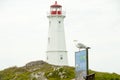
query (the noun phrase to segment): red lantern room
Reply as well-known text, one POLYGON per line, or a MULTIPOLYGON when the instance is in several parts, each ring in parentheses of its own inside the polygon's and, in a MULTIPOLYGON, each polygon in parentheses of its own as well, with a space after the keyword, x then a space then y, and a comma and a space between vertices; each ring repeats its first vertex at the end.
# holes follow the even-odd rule
POLYGON ((55 4, 50 6, 50 11, 51 15, 61 15, 62 13, 62 6, 57 4, 57 1, 55 1, 55 4))

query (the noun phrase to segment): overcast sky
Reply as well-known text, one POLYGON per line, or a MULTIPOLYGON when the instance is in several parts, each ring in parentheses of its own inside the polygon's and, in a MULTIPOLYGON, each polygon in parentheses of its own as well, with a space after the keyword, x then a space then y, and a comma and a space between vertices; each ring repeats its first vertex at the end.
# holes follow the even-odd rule
MULTIPOLYGON (((69 63, 70 66, 74 66, 74 52, 79 50, 75 47, 73 40, 77 40, 87 46, 92 47, 89 51, 89 68, 93 70, 99 71, 110 72, 115 72, 120 74, 120 62, 119 64, 120 58, 120 0, 58 0, 58 4, 60 4, 63 6, 63 10, 66 11, 66 17, 64 22, 66 41, 69 63)), ((48 25, 47 12, 49 12, 49 8, 51 4, 54 4, 54 0, 0 0, 0 70, 1 70, 8 67, 15 66, 22 66, 31 61, 38 60, 45 60, 46 56, 47 44, 48 29, 48 25)))

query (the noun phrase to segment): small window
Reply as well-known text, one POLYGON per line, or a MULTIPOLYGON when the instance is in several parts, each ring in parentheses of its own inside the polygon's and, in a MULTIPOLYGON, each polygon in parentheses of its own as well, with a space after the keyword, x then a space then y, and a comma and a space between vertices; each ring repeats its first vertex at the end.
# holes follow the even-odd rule
POLYGON ((63 60, 63 56, 61 54, 60 56, 60 60, 63 60))
POLYGON ((50 43, 50 37, 48 37, 48 43, 50 43))
POLYGON ((47 55, 47 59, 48 61, 48 57, 47 55))
POLYGON ((61 22, 62 21, 59 21, 59 25, 61 22))
POLYGON ((60 57, 61 61, 63 58, 64 57, 60 57))
POLYGON ((51 21, 49 21, 49 27, 51 25, 51 21))
POLYGON ((51 21, 49 21, 49 24, 51 24, 51 21))

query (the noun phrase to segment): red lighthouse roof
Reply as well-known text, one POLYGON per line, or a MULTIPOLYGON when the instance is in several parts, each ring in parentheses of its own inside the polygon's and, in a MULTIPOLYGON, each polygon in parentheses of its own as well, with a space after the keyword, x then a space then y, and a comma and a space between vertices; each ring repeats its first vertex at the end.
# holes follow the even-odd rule
POLYGON ((50 6, 51 7, 58 7, 58 8, 63 6, 57 4, 57 1, 55 1, 55 4, 50 6))

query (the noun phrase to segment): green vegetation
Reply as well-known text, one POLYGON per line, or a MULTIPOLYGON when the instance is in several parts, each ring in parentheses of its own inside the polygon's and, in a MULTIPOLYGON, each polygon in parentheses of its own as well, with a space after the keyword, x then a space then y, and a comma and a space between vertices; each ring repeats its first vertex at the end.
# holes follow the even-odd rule
POLYGON ((120 75, 116 74, 117 73, 113 73, 101 72, 96 72, 91 70, 88 72, 93 73, 95 73, 95 80, 120 80, 120 75))
POLYGON ((70 80, 74 78, 75 78, 74 68, 72 67, 62 66, 64 67, 57 67, 53 69, 55 70, 49 71, 44 75, 50 80, 70 80))
POLYGON ((29 72, 23 68, 13 67, 6 69, 2 71, 0 71, 0 80, 29 80, 29 76, 30 72, 29 72))
MULTIPOLYGON (((4 70, 0 71, 0 80, 42 80, 40 79, 44 80, 46 79, 49 80, 71 80, 75 78, 75 76, 74 67, 63 66, 59 66, 51 65, 42 61, 33 61, 35 62, 31 62, 22 67, 15 67, 17 66, 9 68, 8 68, 4 70)), ((95 73, 95 80, 120 80, 120 75, 116 74, 117 73, 112 73, 98 72, 90 70, 89 71, 90 75, 91 73, 95 73)))

